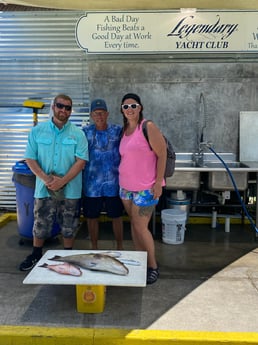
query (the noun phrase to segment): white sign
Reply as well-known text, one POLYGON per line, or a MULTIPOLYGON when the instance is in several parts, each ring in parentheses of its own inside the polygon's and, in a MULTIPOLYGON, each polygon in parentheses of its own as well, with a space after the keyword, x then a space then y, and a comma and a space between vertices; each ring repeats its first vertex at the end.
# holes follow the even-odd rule
POLYGON ((202 11, 194 13, 162 12, 91 12, 87 13, 78 20, 76 27, 76 37, 78 45, 89 53, 148 53, 185 52, 221 52, 225 53, 240 52, 258 53, 258 11, 247 12, 235 11, 202 11))

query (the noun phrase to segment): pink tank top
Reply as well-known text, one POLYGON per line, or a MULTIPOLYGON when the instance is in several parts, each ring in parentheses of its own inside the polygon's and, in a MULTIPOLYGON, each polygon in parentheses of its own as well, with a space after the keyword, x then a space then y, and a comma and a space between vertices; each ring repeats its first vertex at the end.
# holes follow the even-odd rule
POLYGON ((140 191, 150 189, 154 184, 156 180, 156 170, 157 158, 154 152, 150 148, 147 141, 144 136, 142 130, 142 122, 139 127, 138 125, 134 131, 130 136, 123 135, 121 141, 119 151, 120 149, 121 160, 119 168, 119 186, 130 191, 140 191))

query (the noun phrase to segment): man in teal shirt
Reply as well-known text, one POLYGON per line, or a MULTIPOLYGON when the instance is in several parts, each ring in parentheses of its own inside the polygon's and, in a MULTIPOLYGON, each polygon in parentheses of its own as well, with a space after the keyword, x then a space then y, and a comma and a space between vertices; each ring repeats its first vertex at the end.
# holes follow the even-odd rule
POLYGON ((36 176, 36 184, 35 191, 33 237, 33 252, 20 265, 20 270, 25 271, 30 270, 39 260, 42 256, 42 251, 45 240, 49 237, 55 221, 59 224, 63 237, 64 249, 72 249, 74 241, 74 235, 78 225, 78 212, 82 189, 82 171, 88 158, 88 144, 85 136, 81 129, 77 127, 69 121, 72 109, 72 101, 70 97, 65 95, 59 95, 55 97, 52 107, 53 113, 52 119, 33 127, 29 135, 25 156, 26 162, 31 170, 36 176))

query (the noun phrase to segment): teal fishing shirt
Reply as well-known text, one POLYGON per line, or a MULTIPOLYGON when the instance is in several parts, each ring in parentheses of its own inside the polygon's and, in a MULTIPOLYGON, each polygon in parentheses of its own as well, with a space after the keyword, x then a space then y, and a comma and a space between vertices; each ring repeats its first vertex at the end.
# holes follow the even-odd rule
MULTIPOLYGON (((75 162, 77 157, 86 161, 88 160, 88 145, 87 140, 82 130, 70 122, 67 122, 60 130, 50 119, 49 121, 41 123, 32 128, 29 134, 25 155, 25 159, 32 159, 37 161, 45 173, 48 174, 53 173, 59 176, 64 176, 75 162)), ((72 199, 77 199, 81 198, 82 184, 82 172, 81 172, 65 186, 65 198, 72 199)), ((50 197, 44 182, 40 178, 36 177, 36 184, 34 196, 36 198, 50 197)))

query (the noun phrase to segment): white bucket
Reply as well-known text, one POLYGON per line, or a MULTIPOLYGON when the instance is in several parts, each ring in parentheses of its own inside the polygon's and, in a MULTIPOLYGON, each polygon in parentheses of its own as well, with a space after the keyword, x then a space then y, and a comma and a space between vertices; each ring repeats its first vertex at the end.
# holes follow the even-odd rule
POLYGON ((187 215, 186 211, 184 211, 177 209, 165 209, 161 211, 162 229, 162 240, 164 243, 171 244, 180 244, 184 242, 185 228, 185 224, 187 216, 187 215))
POLYGON ((168 208, 177 209, 183 211, 185 211, 187 213, 187 217, 186 221, 188 222, 189 217, 190 205, 190 199, 180 199, 167 198, 167 206, 168 208))

